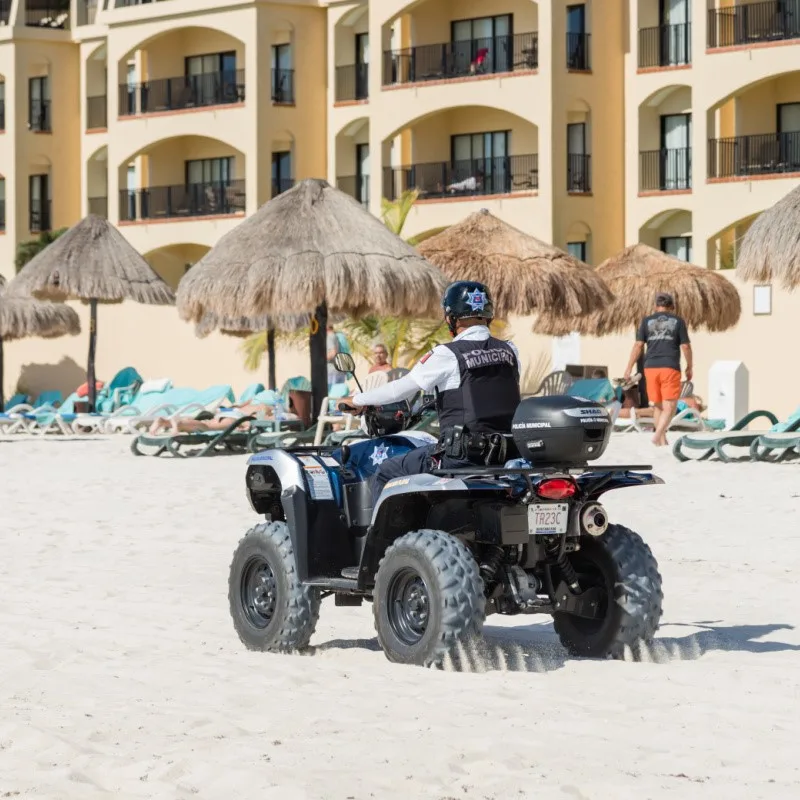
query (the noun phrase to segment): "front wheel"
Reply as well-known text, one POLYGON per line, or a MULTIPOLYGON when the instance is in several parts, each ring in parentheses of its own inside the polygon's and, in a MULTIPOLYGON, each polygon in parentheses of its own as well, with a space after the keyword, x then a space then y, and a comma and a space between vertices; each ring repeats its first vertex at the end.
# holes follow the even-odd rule
POLYGON ((654 638, 662 613, 662 582, 657 563, 649 547, 638 534, 622 526, 611 525, 601 537, 581 537, 581 549, 568 556, 582 589, 600 589, 598 617, 590 619, 559 612, 554 614, 554 628, 562 644, 572 655, 593 658, 623 658, 627 647, 635 659, 640 656, 642 648, 654 638))
POLYGON ((400 537, 387 549, 378 569, 374 591, 373 610, 378 639, 389 661, 424 666, 441 666, 449 655, 454 664, 459 661, 463 646, 480 635, 485 615, 485 600, 482 582, 474 556, 461 541, 442 531, 432 530, 419 530, 400 537))
POLYGON ((320 597, 317 589, 303 586, 297 575, 296 563, 288 528, 285 521, 256 525, 241 540, 234 554, 230 569, 229 584, 229 604, 234 626, 241 640, 248 649, 277 652, 291 652, 307 647, 319 617, 320 597))

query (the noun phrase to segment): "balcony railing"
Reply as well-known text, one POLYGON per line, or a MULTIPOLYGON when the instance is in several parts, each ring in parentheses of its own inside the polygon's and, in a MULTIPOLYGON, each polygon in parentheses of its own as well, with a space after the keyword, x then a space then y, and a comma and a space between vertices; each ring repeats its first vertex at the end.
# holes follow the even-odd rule
POLYGON ((458 78, 535 69, 538 65, 538 33, 530 32, 520 34, 419 46, 398 50, 384 51, 383 86, 419 82, 447 80, 458 78))
POLYGON ((367 99, 369 95, 368 75, 369 69, 369 64, 355 64, 344 66, 336 67, 335 74, 335 94, 334 98, 336 102, 354 101, 367 99))
POLYGON ((790 40, 800 38, 800 0, 772 0, 768 2, 756 2, 708 10, 708 49, 775 41, 790 40))
POLYGON ((107 196, 88 197, 88 207, 89 213, 105 218, 108 218, 108 200, 107 196))
POLYGON ((286 192, 294 186, 295 182, 294 178, 284 178, 280 179, 272 180, 272 197, 275 197, 282 193, 286 192))
POLYGON ((691 63, 691 24, 686 22, 681 24, 665 25, 638 30, 638 67, 642 68, 687 65, 691 63))
POLYGON ((295 101, 295 90, 294 69, 281 69, 273 68, 271 78, 271 97, 273 102, 281 104, 293 104, 295 101))
POLYGON ((5 102, 4 98, 0 100, 0 131, 5 131, 5 102))
POLYGON ((583 154, 568 154, 567 161, 567 191, 570 193, 587 193, 591 192, 591 156, 583 154))
POLYGON ((383 182, 383 195, 392 202, 408 189, 418 189, 421 199, 494 195, 538 190, 538 154, 444 162, 426 163, 398 168, 384 167, 383 182))
POLYGON ((119 221, 198 217, 233 214, 245 212, 245 180, 234 180, 232 181, 143 188, 139 190, 120 190, 119 221))
POLYGON ((49 200, 44 200, 31 199, 29 213, 29 231, 35 233, 51 230, 51 213, 50 215, 51 203, 49 200))
POLYGON ((355 199, 365 207, 369 206, 370 191, 369 193, 370 175, 360 175, 358 176, 349 176, 337 177, 336 182, 337 188, 355 199))
POLYGON ((87 97, 87 117, 86 126, 87 130, 99 129, 103 129, 107 128, 107 95, 87 97))
POLYGON ((732 137, 709 140, 708 165, 708 178, 722 178, 793 173, 800 173, 800 132, 777 133, 732 137))
POLYGON ((5 231, 6 227, 6 213, 5 200, 0 200, 0 231, 5 231))
POLYGON ((58 29, 67 29, 69 25, 69 18, 70 4, 69 0, 25 0, 25 26, 58 29))
POLYGON ((87 25, 91 25, 95 23, 98 7, 102 7, 103 0, 78 0, 77 15, 77 25, 82 26, 87 25))
POLYGON ((139 84, 123 84, 119 86, 119 115, 124 116, 137 114, 144 114, 230 104, 243 102, 245 97, 244 70, 231 70, 196 75, 157 79, 139 84))
POLYGON ((50 100, 34 101, 30 106, 28 126, 30 131, 37 132, 51 132, 51 127, 50 100))
POLYGON ((153 2, 162 2, 162 0, 108 0, 108 8, 122 8, 149 4, 153 2))
POLYGON ((692 189, 691 168, 691 148, 674 148, 640 152, 639 192, 688 190, 692 189))
POLYGON ((590 48, 590 43, 591 39, 590 34, 582 33, 567 33, 567 69, 577 71, 588 71, 591 69, 590 48))

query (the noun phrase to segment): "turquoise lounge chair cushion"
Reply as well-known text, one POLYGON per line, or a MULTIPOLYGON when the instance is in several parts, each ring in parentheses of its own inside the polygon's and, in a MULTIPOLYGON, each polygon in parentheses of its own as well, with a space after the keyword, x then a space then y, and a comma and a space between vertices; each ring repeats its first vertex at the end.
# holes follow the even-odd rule
POLYGON ((17 406, 24 404, 28 404, 30 398, 26 395, 17 393, 10 398, 6 402, 4 406, 7 411, 17 406))
POLYGON ((254 404, 261 404, 274 406, 281 396, 276 391, 268 389, 263 389, 263 390, 255 394, 250 401, 254 404))
POLYGON ((40 394, 33 405, 35 410, 46 406, 53 407, 57 407, 63 401, 63 394, 59 391, 47 391, 40 394))
POLYGON ((566 394, 571 397, 580 397, 592 401, 604 404, 610 403, 618 399, 616 391, 612 383, 607 378, 600 378, 596 379, 583 379, 575 381, 567 390, 566 394))
POLYGON ((780 422, 770 428, 770 432, 785 432, 792 428, 800 423, 800 408, 799 406, 785 422, 780 422))
POLYGON ((239 398, 239 403, 250 403, 256 395, 265 391, 265 386, 261 383, 255 383, 247 387, 242 393, 239 398))

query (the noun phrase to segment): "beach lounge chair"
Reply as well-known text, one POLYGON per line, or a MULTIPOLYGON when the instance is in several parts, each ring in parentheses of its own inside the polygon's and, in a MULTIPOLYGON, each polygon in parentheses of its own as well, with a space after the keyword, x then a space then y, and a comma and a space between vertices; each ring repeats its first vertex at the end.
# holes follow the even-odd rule
POLYGON ((16 403, 8 407, 5 413, 0 414, 0 425, 6 434, 30 432, 36 421, 35 413, 40 412, 44 413, 54 411, 62 404, 63 398, 61 391, 54 390, 42 392, 33 403, 16 403))
POLYGON ((119 409, 104 422, 104 430, 108 433, 117 432, 134 433, 143 427, 150 425, 159 418, 196 417, 199 412, 206 411, 213 412, 226 403, 232 404, 236 400, 230 385, 217 385, 202 391, 188 388, 173 388, 161 393, 139 394, 132 405, 119 409))
POLYGON ((616 420, 622 405, 622 392, 615 387, 608 378, 595 378, 591 379, 578 379, 566 388, 565 392, 567 396, 589 400, 603 404, 610 413, 613 424, 616 420))
POLYGON ((675 441, 672 450, 673 454, 679 461, 684 462, 691 460, 706 460, 715 455, 723 462, 729 462, 734 460, 726 449, 736 447, 749 449, 758 438, 769 431, 749 431, 745 429, 753 422, 763 417, 769 420, 772 425, 772 431, 781 424, 773 413, 759 409, 748 414, 729 429, 718 431, 708 431, 686 434, 675 441), (698 451, 699 455, 694 459, 686 454, 687 450, 698 451))
POLYGON ((785 422, 776 424, 772 430, 757 437, 750 446, 750 459, 757 461, 764 461, 776 463, 800 457, 800 406, 795 411, 785 422))
POLYGON ((101 414, 110 414, 122 406, 130 404, 144 381, 136 369, 132 367, 126 367, 118 372, 113 378, 111 382, 98 393, 96 401, 96 411, 101 414))
POLYGON ((131 452, 137 456, 152 456, 156 457, 166 454, 182 458, 211 456, 221 454, 239 454, 247 452, 250 433, 243 427, 256 420, 255 416, 246 416, 233 419, 224 430, 155 434, 143 433, 136 436, 131 443, 131 452))
POLYGON ((255 396, 265 391, 265 386, 261 383, 255 383, 250 385, 243 391, 238 400, 240 404, 252 402, 255 396))

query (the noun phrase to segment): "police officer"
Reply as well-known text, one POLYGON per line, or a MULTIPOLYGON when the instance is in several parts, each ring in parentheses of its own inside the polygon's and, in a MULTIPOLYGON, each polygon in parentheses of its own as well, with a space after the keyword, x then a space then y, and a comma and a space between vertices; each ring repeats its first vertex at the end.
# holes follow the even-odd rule
POLYGON ((492 298, 486 286, 476 281, 459 281, 447 287, 442 302, 445 319, 454 338, 452 342, 436 346, 417 363, 407 376, 370 391, 354 394, 352 404, 357 407, 379 406, 408 399, 422 391, 435 394, 440 426, 439 444, 418 448, 404 455, 386 460, 378 469, 373 487, 373 504, 388 480, 405 475, 419 474, 438 468, 450 468, 501 463, 505 455, 505 438, 499 434, 509 434, 513 416, 520 401, 520 372, 519 353, 514 344, 492 337, 488 325, 494 315, 492 298))

